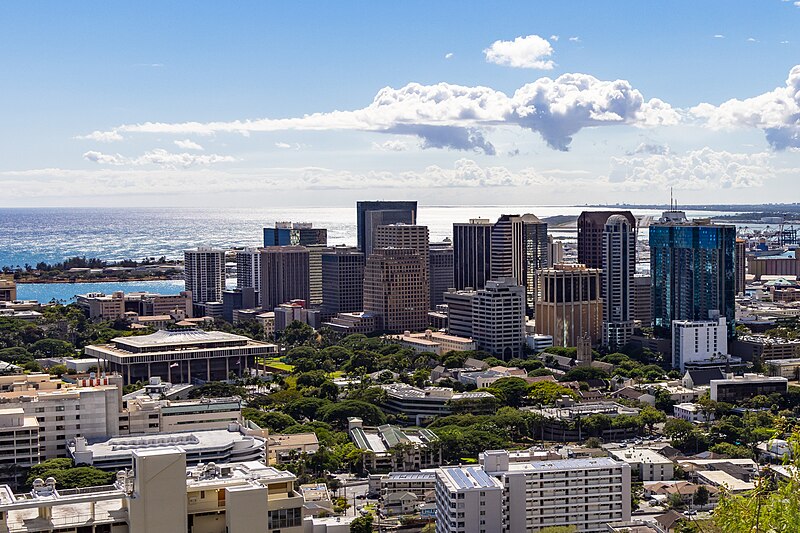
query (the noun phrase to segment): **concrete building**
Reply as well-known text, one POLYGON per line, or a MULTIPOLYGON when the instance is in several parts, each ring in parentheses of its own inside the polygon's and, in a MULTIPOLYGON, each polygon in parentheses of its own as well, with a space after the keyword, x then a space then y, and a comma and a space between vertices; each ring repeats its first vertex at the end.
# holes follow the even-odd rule
POLYGON ((430 243, 429 250, 430 307, 433 311, 439 305, 444 303, 444 293, 454 286, 454 250, 452 242, 446 240, 442 242, 430 243))
POLYGON ((604 254, 604 235, 606 223, 611 216, 620 215, 626 219, 630 228, 636 228, 636 219, 630 211, 583 211, 577 219, 577 262, 585 265, 591 269, 602 269, 604 254))
POLYGON ((504 279, 487 282, 485 288, 477 291, 472 300, 472 336, 478 348, 493 354, 505 360, 521 356, 525 340, 525 288, 517 284, 512 280, 504 279))
POLYGON ((303 497, 293 489, 296 478, 292 473, 275 469, 254 461, 218 466, 214 463, 187 468, 185 451, 176 447, 132 451, 132 468, 119 473, 113 486, 59 491, 55 480, 38 480, 31 493, 16 496, 8 486, 0 486, 0 532, 19 532, 32 533, 60 531, 78 531, 84 533, 251 533, 255 524, 263 524, 266 532, 303 533, 303 497))
POLYGON ((332 252, 333 248, 326 245, 316 244, 316 245, 306 245, 309 255, 309 265, 308 269, 309 275, 309 305, 315 307, 321 306, 323 299, 322 256, 326 253, 332 252))
POLYGON ((13 278, 4 277, 0 277, 0 302, 12 302, 17 300, 17 295, 16 284, 13 278))
POLYGON ((258 295, 256 304, 259 308, 261 304, 260 286, 261 288, 261 254, 258 248, 245 248, 236 252, 236 257, 237 289, 252 288, 258 295))
POLYGON ((712 413, 705 414, 698 404, 694 403, 681 403, 673 405, 673 416, 694 423, 710 421, 714 419, 714 414, 712 413))
POLYGON ((473 290, 462 290, 450 289, 443 295, 444 302, 447 306, 447 321, 449 334, 466 338, 471 338, 473 334, 473 302, 476 292, 473 290))
POLYGON ((348 335, 358 333, 365 335, 379 330, 379 326, 378 315, 370 312, 357 312, 353 313, 339 313, 333 317, 328 322, 324 322, 323 325, 343 334, 348 335))
POLYGON ((364 467, 371 472, 386 472, 398 470, 412 471, 439 466, 442 462, 441 448, 436 445, 438 438, 433 432, 427 429, 402 429, 396 426, 388 425, 383 425, 376 428, 364 427, 361 418, 349 418, 348 423, 348 430, 354 445, 363 452, 364 467))
POLYGON ((359 201, 356 206, 357 214, 357 248, 364 253, 367 259, 373 252, 375 235, 379 226, 400 223, 414 225, 417 219, 417 201, 359 201))
POLYGON ((322 279, 322 314, 325 319, 339 313, 360 312, 363 308, 363 286, 365 262, 365 255, 353 247, 336 246, 331 251, 323 253, 321 257, 322 279))
POLYGON ((418 353, 422 353, 426 352, 440 355, 452 351, 470 351, 475 350, 477 345, 473 339, 455 336, 444 333, 427 330, 422 333, 413 333, 406 331, 400 335, 388 335, 387 339, 414 350, 418 353))
POLYGON ((672 326, 672 366, 683 371, 687 366, 699 366, 713 364, 722 364, 729 358, 728 353, 727 327, 725 317, 719 317, 715 320, 695 321, 686 320, 680 321, 673 321, 672 326))
POLYGON ((264 242, 264 247, 279 246, 298 246, 321 245, 327 245, 327 229, 321 228, 313 228, 312 223, 276 222, 273 228, 263 228, 264 242))
POLYGON ((730 375, 726 379, 710 381, 710 396, 711 400, 735 403, 736 401, 760 395, 768 396, 773 393, 785 394, 788 390, 788 381, 785 377, 769 376, 764 376, 756 374, 745 374, 742 376, 736 376, 730 375))
POLYGON ((374 246, 373 250, 381 248, 406 249, 414 250, 421 257, 424 268, 422 276, 416 282, 423 284, 427 292, 426 300, 427 304, 426 310, 431 309, 430 298, 430 253, 429 234, 427 226, 423 226, 397 223, 377 227, 375 231, 374 246))
POLYGON ((588 332, 593 346, 601 341, 601 328, 603 316, 603 301, 601 295, 601 270, 587 267, 581 264, 561 264, 539 272, 539 295, 537 299, 536 324, 536 333, 553 336, 555 346, 577 346, 579 338, 588 332))
POLYGON ((223 291, 225 287, 225 254, 224 250, 202 247, 196 249, 184 251, 184 274, 186 291, 191 291, 193 303, 199 304, 221 301, 223 291))
POLYGON ((126 310, 125 305, 125 300, 123 291, 116 291, 110 295, 99 292, 88 293, 81 295, 77 295, 76 300, 77 305, 80 306, 91 320, 107 320, 111 321, 125 317, 126 310))
POLYGON ((687 220, 685 214, 679 211, 666 211, 658 222, 649 226, 650 268, 652 283, 653 325, 662 336, 667 336, 673 322, 677 320, 707 320, 713 310, 726 319, 728 337, 734 337, 735 303, 735 226, 712 224, 709 219, 696 219, 691 222, 687 220))
POLYGON ((630 448, 609 450, 609 456, 615 460, 627 463, 631 468, 631 475, 641 481, 661 481, 673 479, 674 473, 674 465, 671 460, 651 449, 645 448, 630 448))
POLYGON ((317 309, 308 309, 304 301, 292 301, 277 306, 274 310, 274 332, 280 332, 286 329, 294 320, 308 325, 315 329, 319 329, 321 325, 321 312, 317 309))
POLYGON ((434 493, 436 482, 436 472, 432 470, 407 472, 403 471, 389 472, 389 474, 380 476, 380 494, 384 499, 392 494, 411 492, 421 500, 428 498, 434 493))
POLYGON ((730 343, 730 348, 731 354, 742 358, 747 361, 759 361, 800 358, 800 339, 785 339, 773 337, 767 337, 763 335, 749 335, 739 337, 730 343))
POLYGON ((27 415, 22 407, 12 407, 2 406, 0 410, 0 449, 0 483, 8 483, 16 485, 24 482, 25 469, 40 462, 40 428, 36 417, 27 415))
POLYGON ((759 254, 749 258, 747 263, 748 273, 753 275, 756 280, 760 280, 764 276, 793 276, 800 279, 800 254, 795 250, 788 250, 778 254, 759 254))
POLYGON ((777 376, 785 378, 789 380, 796 381, 800 380, 800 358, 794 358, 790 359, 770 360, 764 361, 764 365, 766 368, 769 376, 777 376))
MULTIPOLYGON (((490 393, 482 391, 455 393, 452 388, 440 387, 432 387, 420 388, 402 383, 395 383, 381 386, 386 391, 387 397, 383 407, 387 412, 395 414, 407 420, 411 423, 417 425, 437 417, 451 414, 451 403, 462 401, 477 401, 494 398, 490 393)), ((477 404, 473 412, 477 414, 481 411, 477 404)))
POLYGON ((736 293, 737 295, 745 293, 746 285, 746 275, 747 271, 746 264, 747 260, 746 255, 746 241, 740 238, 736 238, 735 243, 735 259, 736 293))
POLYGON ((109 344, 86 346, 85 351, 87 356, 102 359, 105 370, 122 373, 125 384, 146 381, 155 376, 170 382, 189 383, 193 381, 225 380, 232 373, 238 376, 247 375, 248 369, 256 368, 256 357, 271 357, 277 349, 275 345, 252 340, 246 337, 218 331, 186 330, 162 330, 150 335, 113 338, 109 344))
POLYGON ((652 307, 651 276, 642 274, 634 275, 631 293, 632 305, 632 316, 634 320, 639 322, 644 327, 650 327, 652 322, 652 307))
POLYGON ((303 246, 286 245, 288 246, 272 246, 261 249, 261 294, 262 308, 269 312, 281 304, 296 299, 310 301, 309 268, 309 250, 303 246))
POLYGON ((469 288, 474 289, 482 289, 491 276, 491 240, 493 225, 489 219, 473 218, 467 223, 453 223, 454 276, 454 288, 461 290, 469 288))
POLYGON ((483 466, 445 467, 436 470, 437 533, 488 533, 500 531, 537 531, 543 527, 574 526, 578 531, 596 533, 607 532, 606 523, 630 520, 631 511, 630 492, 630 468, 627 464, 607 458, 522 462, 510 462, 508 451, 485 451, 483 466))
POLYGON ((193 318, 192 295, 190 291, 182 291, 177 294, 167 295, 144 292, 131 292, 124 295, 126 312, 134 312, 140 316, 150 316, 169 315, 175 313, 182 314, 187 318, 193 318))
POLYGON ((630 224, 626 217, 620 214, 609 217, 603 231, 603 274, 602 278, 604 299, 603 312, 603 345, 613 352, 619 350, 627 344, 633 333, 633 285, 635 269, 636 228, 630 224))
POLYGON ((552 265, 563 263, 565 258, 564 242, 558 240, 554 240, 552 236, 548 236, 548 260, 545 268, 554 266, 552 265))
POLYGON ((424 330, 427 325, 427 319, 429 290, 426 283, 427 261, 412 248, 375 248, 366 263, 364 281, 364 311, 376 315, 379 329, 388 332, 417 331, 424 330))
POLYGON ((315 454, 319 449, 319 442, 315 433, 280 434, 272 433, 267 436, 268 465, 281 464, 294 460, 298 456, 315 454))
POLYGON ((230 289, 223 290, 222 294, 223 314, 223 319, 229 323, 233 323, 233 317, 234 311, 244 309, 252 309, 256 307, 257 303, 260 298, 253 287, 246 287, 242 288, 230 289))

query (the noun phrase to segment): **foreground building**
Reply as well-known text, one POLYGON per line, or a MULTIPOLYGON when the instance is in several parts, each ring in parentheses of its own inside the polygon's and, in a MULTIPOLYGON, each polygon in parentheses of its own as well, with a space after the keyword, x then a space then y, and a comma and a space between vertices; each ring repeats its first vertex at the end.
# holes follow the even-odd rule
POLYGON ((59 491, 55 480, 36 480, 31 493, 15 495, 7 485, 0 485, 0 532, 19 532, 144 533, 250 533, 256 530, 253 524, 261 524, 267 532, 302 533, 303 497, 293 489, 296 478, 293 474, 253 461, 218 466, 212 463, 187 469, 185 452, 177 447, 132 451, 132 468, 120 472, 114 485, 59 491))
POLYGON ((114 338, 106 345, 90 345, 85 348, 86 355, 102 360, 104 370, 121 373, 125 385, 141 381, 147 381, 152 377, 159 377, 163 380, 175 383, 189 383, 195 380, 203 381, 224 380, 232 373, 239 377, 246 375, 248 370, 256 367, 256 358, 273 356, 277 349, 275 345, 252 340, 246 337, 218 331, 189 330, 162 330, 150 335, 114 338))
POLYGON ((427 325, 428 302, 429 292, 427 282, 427 261, 416 250, 409 248, 376 248, 366 261, 364 280, 364 311, 375 315, 378 321, 378 329, 389 332, 416 331, 424 330, 427 325))

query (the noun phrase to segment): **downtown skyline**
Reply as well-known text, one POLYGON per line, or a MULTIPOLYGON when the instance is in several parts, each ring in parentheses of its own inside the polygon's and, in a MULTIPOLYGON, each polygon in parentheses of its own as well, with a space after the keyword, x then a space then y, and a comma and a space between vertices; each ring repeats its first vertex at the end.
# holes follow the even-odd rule
POLYGON ((350 205, 359 198, 416 199, 422 204, 569 204, 630 202, 667 203, 670 186, 681 203, 744 203, 794 201, 786 196, 800 172, 800 9, 793 1, 703 3, 573 2, 463 6, 456 3, 385 5, 326 5, 240 4, 235 11, 204 2, 187 11, 177 4, 146 3, 126 6, 5 3, 0 9, 0 41, 7 52, 0 60, 7 81, 0 90, 0 186, 4 190, 0 206, 301 206, 350 205))

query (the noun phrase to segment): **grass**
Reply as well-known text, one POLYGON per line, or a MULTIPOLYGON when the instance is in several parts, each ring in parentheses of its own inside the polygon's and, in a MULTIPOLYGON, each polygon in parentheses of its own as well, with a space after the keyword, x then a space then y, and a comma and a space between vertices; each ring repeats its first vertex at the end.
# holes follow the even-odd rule
POLYGON ((260 359, 259 364, 265 365, 268 367, 284 372, 293 372, 294 366, 283 362, 280 358, 268 358, 266 359, 260 359))

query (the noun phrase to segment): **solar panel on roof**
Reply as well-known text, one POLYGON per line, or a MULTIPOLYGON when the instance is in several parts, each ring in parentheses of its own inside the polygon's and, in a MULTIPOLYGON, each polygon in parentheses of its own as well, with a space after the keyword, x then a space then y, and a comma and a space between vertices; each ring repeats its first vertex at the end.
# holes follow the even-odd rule
POLYGON ((494 483, 488 474, 482 469, 478 467, 468 467, 467 469, 480 487, 485 488, 493 487, 494 483))
POLYGON ((456 484, 460 489, 465 489, 472 488, 472 484, 469 479, 463 471, 459 468, 455 468, 450 470, 451 476, 456 484))

